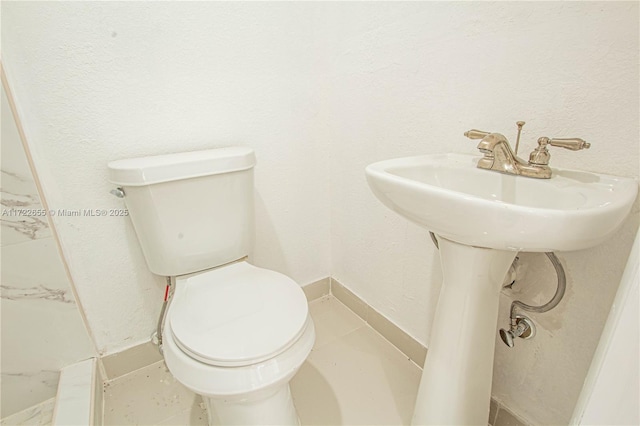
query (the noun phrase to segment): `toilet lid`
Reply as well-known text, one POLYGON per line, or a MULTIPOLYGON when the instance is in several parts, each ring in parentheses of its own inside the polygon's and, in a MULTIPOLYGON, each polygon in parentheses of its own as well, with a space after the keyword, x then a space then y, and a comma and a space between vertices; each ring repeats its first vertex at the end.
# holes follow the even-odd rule
POLYGON ((173 337, 182 350, 193 358, 210 365, 229 366, 239 366, 257 363, 275 356, 284 351, 297 340, 304 330, 308 314, 308 307, 305 295, 297 283, 283 274, 253 266, 245 262, 240 262, 178 280, 168 316, 168 320, 173 337))

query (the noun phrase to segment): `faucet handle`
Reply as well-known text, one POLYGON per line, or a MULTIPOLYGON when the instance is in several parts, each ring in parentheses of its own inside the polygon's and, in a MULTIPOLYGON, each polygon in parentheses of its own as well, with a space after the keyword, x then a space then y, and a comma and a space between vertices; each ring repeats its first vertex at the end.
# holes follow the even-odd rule
POLYGON ((583 149, 590 149, 590 144, 580 138, 555 138, 551 139, 545 138, 543 139, 547 139, 548 144, 554 146, 561 147, 567 149, 576 151, 583 149))
POLYGON ((475 129, 472 129, 464 133, 464 136, 469 138, 470 139, 481 139, 489 135, 491 133, 475 129))
POLYGON ((583 149, 590 149, 590 144, 580 138, 555 138, 551 139, 547 137, 542 137, 538 139, 538 146, 530 155, 529 163, 537 165, 548 165, 550 157, 549 151, 547 149, 547 145, 559 147, 575 151, 583 149))

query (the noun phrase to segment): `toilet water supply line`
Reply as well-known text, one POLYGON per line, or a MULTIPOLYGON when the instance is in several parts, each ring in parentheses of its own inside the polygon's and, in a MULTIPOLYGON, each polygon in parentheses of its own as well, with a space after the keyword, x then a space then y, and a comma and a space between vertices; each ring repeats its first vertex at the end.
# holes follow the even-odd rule
MULTIPOLYGON (((557 306, 564 296, 566 288, 566 275, 563 267, 556 255, 552 252, 545 252, 546 255, 554 267, 557 277, 557 286, 555 294, 550 301, 545 304, 538 306, 534 306, 526 304, 518 300, 512 302, 510 310, 510 331, 500 329, 500 335, 503 341, 510 347, 514 346, 513 337, 532 338, 535 332, 533 323, 530 319, 522 315, 518 315, 516 308, 526 311, 538 313, 543 313, 549 311, 557 306)), ((430 232, 431 239, 438 250, 440 246, 434 233, 430 232)))
POLYGON ((166 284, 163 304, 162 305, 156 330, 152 334, 151 339, 153 343, 157 344, 159 352, 162 354, 163 353, 162 346, 163 342, 162 339, 162 335, 164 323, 164 319, 166 315, 166 310, 170 299, 172 295, 171 288, 173 282, 173 278, 167 275, 166 280, 166 284))
MULTIPOLYGON (((175 277, 167 276, 166 279, 166 284, 164 298, 156 330, 152 333, 151 338, 151 342, 157 345, 160 353, 163 354, 162 343, 163 345, 162 336, 165 316, 167 307, 172 295, 171 288, 175 277)), ((125 194, 123 188, 119 187, 118 188, 111 190, 110 193, 119 198, 124 198, 125 194)))

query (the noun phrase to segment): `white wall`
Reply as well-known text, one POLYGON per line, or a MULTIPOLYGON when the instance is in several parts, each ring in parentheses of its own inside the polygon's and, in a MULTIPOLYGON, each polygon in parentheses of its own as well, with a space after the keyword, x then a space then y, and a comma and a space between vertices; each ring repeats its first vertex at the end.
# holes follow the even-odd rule
MULTIPOLYGON (((379 159, 433 152, 474 152, 476 143, 461 136, 472 127, 515 135, 515 120, 526 121, 521 149, 525 156, 538 136, 581 136, 593 144, 588 152, 553 151, 552 165, 638 177, 638 3, 439 2, 341 3, 60 3, 3 5, 3 55, 13 71, 17 95, 29 117, 29 125, 52 204, 57 208, 120 206, 107 192, 105 163, 114 158, 201 148, 226 143, 248 144, 257 150, 258 240, 254 258, 257 263, 286 272, 303 284, 331 274, 422 343, 426 343, 440 284, 440 265, 427 233, 384 208, 367 189, 363 167, 379 159)), ((551 314, 535 316, 540 335, 531 342, 518 342, 514 351, 498 345, 493 394, 518 413, 538 423, 567 423, 617 286, 639 217, 637 205, 632 218, 612 240, 593 250, 560 254, 570 279, 566 300, 551 314)), ((147 338, 157 318, 162 282, 147 272, 130 224, 120 219, 57 218, 57 223, 89 321, 102 351, 113 352, 147 338)), ((514 289, 528 302, 544 302, 554 280, 541 255, 524 256, 523 283, 514 289)), ((500 319, 506 324, 509 298, 504 297, 500 319)))
MULTIPOLYGON (((427 232, 391 212, 376 200, 367 186, 363 170, 367 164, 384 159, 409 155, 450 152, 476 152, 476 142, 463 138, 463 132, 472 128, 501 132, 514 141, 518 119, 526 121, 520 151, 526 157, 539 137, 582 137, 592 143, 591 150, 576 152, 552 149, 551 165, 635 177, 639 176, 638 3, 486 2, 428 2, 424 3, 352 3, 333 8, 326 30, 333 42, 327 82, 332 98, 327 111, 332 144, 331 223, 333 276, 414 337, 427 344, 441 279, 439 260, 427 232)), ((553 312, 531 316, 538 325, 538 336, 529 342, 517 341, 515 349, 508 349, 498 338, 492 395, 535 424, 564 424, 568 422, 622 273, 638 221, 637 203, 632 217, 612 240, 595 249, 559 254, 568 274, 568 291, 562 304, 553 312)), ((554 272, 542 254, 522 256, 521 280, 512 293, 527 303, 544 303, 553 296, 554 272)), ((508 326, 510 293, 502 298, 499 328, 508 326)))
MULTIPOLYGON (((294 4, 71 2, 2 3, 3 60, 8 70, 29 132, 35 159, 52 209, 122 208, 122 202, 109 194, 106 164, 111 160, 136 156, 193 150, 225 145, 248 145, 255 149, 258 161, 255 175, 257 230, 254 263, 286 273, 303 285, 329 275, 328 144, 319 138, 315 118, 320 93, 313 82, 318 70, 309 7, 294 4)), ((156 323, 163 294, 164 279, 152 275, 147 269, 130 222, 127 218, 55 217, 55 222, 89 323, 102 353, 112 353, 148 339, 156 323)))

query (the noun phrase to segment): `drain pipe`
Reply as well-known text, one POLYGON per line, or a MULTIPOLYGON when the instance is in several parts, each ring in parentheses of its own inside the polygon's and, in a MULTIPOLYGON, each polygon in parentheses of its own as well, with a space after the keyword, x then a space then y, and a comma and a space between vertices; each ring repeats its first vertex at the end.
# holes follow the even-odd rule
MULTIPOLYGON (((549 302, 539 306, 534 306, 526 304, 518 300, 512 302, 510 310, 510 320, 511 322, 509 330, 501 329, 499 333, 501 338, 506 345, 510 347, 514 347, 514 338, 519 337, 525 339, 532 338, 535 334, 535 326, 532 320, 525 316, 517 314, 517 307, 524 311, 539 313, 547 312, 556 307, 562 299, 566 290, 566 275, 563 267, 556 255, 552 252, 545 252, 546 255, 554 267, 557 277, 557 286, 555 294, 549 302)), ((440 246, 434 233, 430 232, 431 239, 438 250, 440 246)))
POLYGON ((163 344, 162 338, 162 334, 164 325, 164 321, 166 314, 166 310, 170 299, 172 295, 171 287, 173 283, 173 277, 167 276, 166 279, 166 283, 164 299, 158 321, 156 331, 153 332, 151 336, 151 341, 158 346, 159 354, 163 354, 162 344, 163 344))

